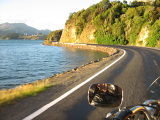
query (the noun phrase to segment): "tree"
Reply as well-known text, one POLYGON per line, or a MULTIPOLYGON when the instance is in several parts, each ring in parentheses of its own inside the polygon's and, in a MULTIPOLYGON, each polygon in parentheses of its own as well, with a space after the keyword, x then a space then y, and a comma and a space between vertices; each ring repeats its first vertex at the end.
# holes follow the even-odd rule
POLYGON ((152 25, 150 29, 151 29, 151 30, 147 39, 148 43, 148 46, 153 47, 155 47, 156 46, 158 41, 160 41, 160 19, 158 20, 152 25))
POLYGON ((76 13, 74 12, 73 12, 69 14, 69 19, 72 19, 73 15, 76 13))
POLYGON ((62 30, 55 30, 57 31, 53 31, 50 33, 49 34, 46 41, 47 42, 59 41, 62 34, 62 30))
POLYGON ((125 0, 123 0, 123 4, 127 4, 127 1, 125 0))
POLYGON ((160 0, 155 0, 155 5, 159 7, 160 7, 160 0))
POLYGON ((145 2, 141 2, 140 0, 140 2, 136 1, 132 1, 134 2, 131 2, 131 7, 136 7, 145 5, 145 2))

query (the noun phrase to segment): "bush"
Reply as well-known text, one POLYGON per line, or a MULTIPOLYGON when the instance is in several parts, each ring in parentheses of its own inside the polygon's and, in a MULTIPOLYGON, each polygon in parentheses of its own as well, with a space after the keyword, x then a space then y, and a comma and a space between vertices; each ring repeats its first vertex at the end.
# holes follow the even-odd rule
POLYGON ((138 16, 137 10, 134 8, 128 8, 127 12, 126 10, 126 15, 127 19, 133 19, 135 17, 133 16, 138 16))
POLYGON ((130 35, 129 39, 130 43, 134 45, 136 42, 136 38, 137 40, 138 35, 140 32, 143 25, 145 21, 142 17, 138 16, 134 16, 133 20, 132 18, 131 28, 130 35))
POLYGON ((150 30, 151 32, 150 31, 149 36, 147 40, 148 41, 148 45, 146 46, 155 47, 156 46, 158 41, 160 41, 160 19, 158 20, 151 26, 150 30))
POLYGON ((160 7, 160 0, 155 0, 155 5, 159 7, 160 7))
POLYGON ((69 19, 72 19, 75 13, 75 12, 71 13, 70 12, 69 19))
POLYGON ((140 0, 140 2, 136 1, 134 1, 131 3, 131 7, 136 7, 145 5, 145 2, 141 2, 140 0))
POLYGON ((78 15, 75 23, 76 29, 76 35, 80 35, 82 33, 83 29, 86 25, 86 24, 89 20, 90 11, 88 10, 83 10, 79 13, 79 17, 78 15))
POLYGON ((64 30, 55 30, 57 31, 53 31, 49 33, 46 40, 44 41, 50 43, 54 41, 59 41, 62 34, 62 31, 64 30))
POLYGON ((98 44, 103 44, 110 45, 114 45, 115 43, 116 38, 111 34, 107 33, 104 35, 97 35, 96 39, 98 44))

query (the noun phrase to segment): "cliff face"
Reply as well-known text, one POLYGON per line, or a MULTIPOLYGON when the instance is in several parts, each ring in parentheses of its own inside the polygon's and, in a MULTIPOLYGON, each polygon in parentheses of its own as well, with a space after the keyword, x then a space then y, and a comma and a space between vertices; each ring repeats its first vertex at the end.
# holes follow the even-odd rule
POLYGON ((93 44, 122 45, 127 45, 125 44, 132 45, 158 47, 159 47, 160 35, 160 7, 159 7, 155 5, 147 5, 150 3, 139 2, 135 2, 134 0, 134 4, 129 5, 125 3, 122 3, 118 1, 110 2, 107 0, 102 0, 101 2, 86 9, 87 10, 82 10, 77 12, 70 15, 68 20, 67 21, 60 40, 61 43, 89 43, 93 44))
MULTIPOLYGON (((93 25, 89 25, 89 23, 85 28, 80 36, 77 36, 76 33, 76 28, 73 24, 71 25, 66 25, 62 34, 60 41, 62 43, 84 43, 97 44, 94 34, 94 33, 96 30, 94 26, 93 25)), ((146 27, 142 27, 142 28, 139 34, 138 33, 138 38, 136 40, 136 44, 134 45, 139 46, 147 46, 147 39, 149 35, 149 31, 150 33, 148 26, 144 26, 146 27)), ((126 37, 130 32, 130 26, 126 32, 126 37)))
POLYGON ((77 38, 75 32, 76 34, 76 30, 74 24, 68 24, 66 25, 65 26, 65 27, 62 33, 62 35, 60 41, 60 42, 67 43, 74 43, 75 42, 77 38))
POLYGON ((147 39, 149 35, 149 31, 150 33, 148 26, 146 26, 142 28, 140 32, 136 41, 136 45, 139 46, 147 46, 147 39))
POLYGON ((92 43, 92 44, 96 43, 94 35, 95 29, 96 28, 92 25, 88 23, 84 29, 83 30, 81 34, 79 35, 76 34, 76 26, 73 24, 67 24, 64 29, 61 37, 60 42, 65 43, 92 43))

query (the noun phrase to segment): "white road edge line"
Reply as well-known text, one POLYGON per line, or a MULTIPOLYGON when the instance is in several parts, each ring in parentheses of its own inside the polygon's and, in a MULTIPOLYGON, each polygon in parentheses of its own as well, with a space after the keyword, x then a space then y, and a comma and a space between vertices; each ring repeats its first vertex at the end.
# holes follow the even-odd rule
POLYGON ((117 59, 112 63, 103 69, 92 76, 85 81, 81 83, 67 92, 62 95, 56 99, 49 103, 45 105, 33 113, 21 120, 32 120, 33 119, 48 109, 54 105, 62 100, 66 97, 68 96, 75 91, 87 83, 100 74, 111 67, 113 65, 116 63, 126 55, 126 51, 124 49, 123 52, 124 52, 122 56, 117 59))
POLYGON ((160 80, 160 75, 155 81, 150 84, 150 86, 146 89, 149 90, 152 85, 158 80, 160 80))

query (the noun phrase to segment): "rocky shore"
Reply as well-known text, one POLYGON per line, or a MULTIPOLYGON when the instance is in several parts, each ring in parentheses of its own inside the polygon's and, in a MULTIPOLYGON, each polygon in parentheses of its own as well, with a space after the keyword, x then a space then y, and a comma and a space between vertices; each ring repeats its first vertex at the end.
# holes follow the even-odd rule
POLYGON ((54 42, 53 42, 49 44, 45 44, 44 42, 44 45, 56 46, 65 47, 77 48, 81 49, 92 50, 103 52, 107 53, 108 55, 112 55, 118 52, 119 51, 115 48, 109 47, 100 46, 96 45, 83 44, 69 43, 54 42))

